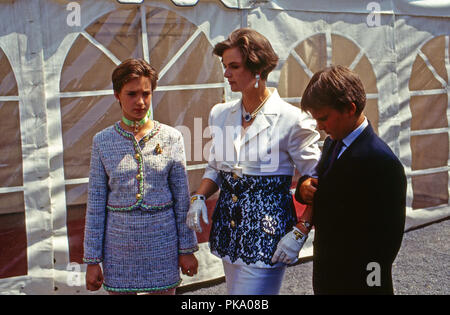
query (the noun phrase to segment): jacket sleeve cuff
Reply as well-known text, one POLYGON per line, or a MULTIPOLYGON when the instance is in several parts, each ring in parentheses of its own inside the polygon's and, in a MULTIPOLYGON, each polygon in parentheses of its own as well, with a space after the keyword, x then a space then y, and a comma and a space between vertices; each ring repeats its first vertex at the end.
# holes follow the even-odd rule
POLYGON ((220 187, 222 182, 222 177, 221 177, 219 172, 216 171, 216 170, 209 166, 207 166, 205 170, 204 174, 202 178, 207 178, 211 180, 216 183, 217 186, 220 187))
POLYGON ((98 264, 102 262, 104 260, 101 258, 83 258, 83 262, 86 264, 98 264))
POLYGON ((184 255, 191 254, 199 250, 199 248, 196 244, 196 246, 191 248, 185 249, 179 249, 178 253, 181 255, 184 255))

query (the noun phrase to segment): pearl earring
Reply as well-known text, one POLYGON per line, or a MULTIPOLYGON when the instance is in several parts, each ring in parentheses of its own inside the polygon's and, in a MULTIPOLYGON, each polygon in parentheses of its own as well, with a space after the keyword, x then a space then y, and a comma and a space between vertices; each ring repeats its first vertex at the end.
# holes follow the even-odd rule
POLYGON ((260 87, 259 86, 260 75, 258 74, 255 75, 256 81, 256 82, 254 86, 256 88, 260 87))

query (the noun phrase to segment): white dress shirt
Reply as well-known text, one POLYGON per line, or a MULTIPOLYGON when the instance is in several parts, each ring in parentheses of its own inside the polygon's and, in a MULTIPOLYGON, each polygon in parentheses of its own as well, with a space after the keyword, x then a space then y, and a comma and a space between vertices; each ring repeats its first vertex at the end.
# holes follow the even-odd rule
POLYGON ((346 137, 342 140, 343 144, 343 145, 338 155, 338 160, 343 153, 363 131, 368 125, 368 121, 366 117, 365 117, 363 122, 354 130, 346 137))

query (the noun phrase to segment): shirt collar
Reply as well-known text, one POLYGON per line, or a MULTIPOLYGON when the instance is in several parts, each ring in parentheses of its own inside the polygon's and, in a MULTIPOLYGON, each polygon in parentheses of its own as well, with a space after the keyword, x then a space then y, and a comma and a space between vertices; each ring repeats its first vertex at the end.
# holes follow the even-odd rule
POLYGON ((366 117, 364 117, 364 121, 354 130, 346 137, 342 140, 343 143, 345 147, 349 147, 354 140, 359 136, 368 125, 368 121, 366 117))

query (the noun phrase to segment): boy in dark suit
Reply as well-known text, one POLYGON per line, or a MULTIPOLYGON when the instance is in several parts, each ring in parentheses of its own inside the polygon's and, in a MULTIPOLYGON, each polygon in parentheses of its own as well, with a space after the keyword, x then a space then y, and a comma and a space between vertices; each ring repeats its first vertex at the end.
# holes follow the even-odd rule
POLYGON ((317 166, 318 178, 304 177, 299 180, 295 195, 298 201, 313 205, 312 223, 315 228, 313 267, 313 286, 315 294, 393 294, 392 276, 391 274, 392 264, 399 250, 404 232, 406 189, 406 180, 402 164, 384 141, 375 134, 370 124, 362 112, 366 102, 365 92, 361 81, 355 73, 343 66, 333 66, 318 72, 311 79, 302 97, 301 106, 302 110, 310 112, 318 124, 319 129, 324 130, 329 136, 325 140, 321 159, 317 166))

